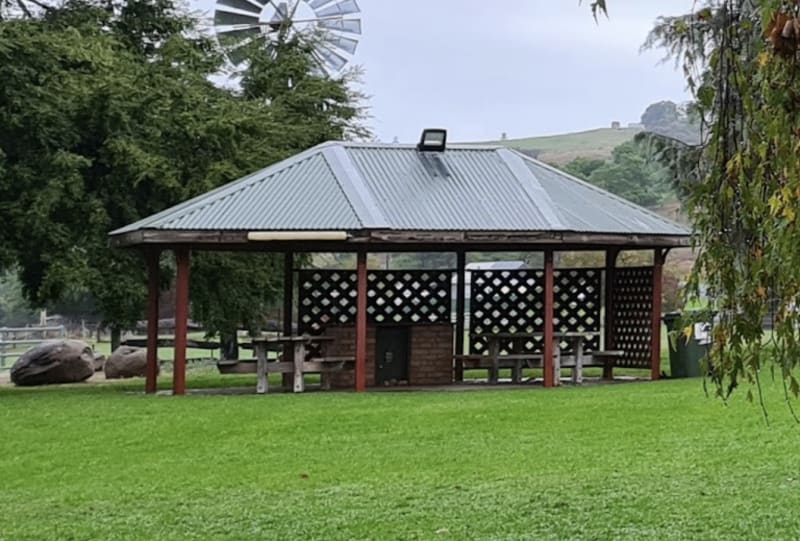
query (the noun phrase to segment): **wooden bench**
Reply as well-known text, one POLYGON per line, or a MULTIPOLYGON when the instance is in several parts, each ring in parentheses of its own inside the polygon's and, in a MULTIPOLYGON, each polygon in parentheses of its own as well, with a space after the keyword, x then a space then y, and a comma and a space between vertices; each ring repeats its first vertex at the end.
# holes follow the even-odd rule
POLYGON ((617 360, 624 358, 627 353, 621 350, 608 350, 606 351, 600 351, 592 352, 592 358, 593 366, 598 366, 603 368, 603 379, 613 379, 613 369, 617 360))
POLYGON ((496 360, 488 355, 455 355, 454 359, 461 362, 464 369, 483 369, 488 370, 488 378, 490 383, 497 384, 499 375, 498 369, 512 369, 512 381, 515 383, 521 383, 522 368, 537 368, 542 366, 542 362, 543 356, 539 354, 510 354, 508 355, 499 355, 496 360))
MULTIPOLYGON (((321 374, 321 387, 325 390, 331 389, 330 375, 353 367, 355 363, 354 357, 324 357, 320 358, 312 358, 303 363, 303 374, 321 374)), ((243 360, 241 361, 220 361, 216 364, 221 374, 257 374, 257 360, 243 360)), ((294 374, 294 362, 271 361, 266 364, 266 374, 294 374)))
POLYGON ((320 374, 320 383, 323 390, 331 390, 331 374, 346 370, 355 366, 355 357, 322 357, 320 358, 313 358, 303 363, 303 373, 316 373, 320 374))
POLYGON ((572 368, 572 383, 577 385, 583 383, 583 368, 590 367, 599 367, 604 369, 603 376, 606 380, 613 375, 614 360, 624 357, 625 352, 618 350, 609 350, 607 351, 597 351, 589 352, 581 356, 571 353, 562 353, 560 356, 560 365, 557 371, 557 377, 560 377, 560 368, 572 368))
MULTIPOLYGON (((512 381, 518 384, 521 380, 521 373, 523 368, 543 368, 543 354, 512 354, 498 356, 496 364, 490 355, 455 355, 454 359, 461 362, 464 369, 485 369, 489 371, 489 383, 497 383, 498 376, 497 369, 512 369, 512 381)), ((560 381, 562 367, 572 369, 572 383, 577 385, 583 383, 583 368, 590 367, 598 367, 603 368, 603 376, 606 380, 613 376, 613 368, 616 360, 624 357, 626 352, 619 350, 587 352, 582 357, 570 352, 562 353, 556 350, 556 357, 554 363, 556 381, 560 381)))

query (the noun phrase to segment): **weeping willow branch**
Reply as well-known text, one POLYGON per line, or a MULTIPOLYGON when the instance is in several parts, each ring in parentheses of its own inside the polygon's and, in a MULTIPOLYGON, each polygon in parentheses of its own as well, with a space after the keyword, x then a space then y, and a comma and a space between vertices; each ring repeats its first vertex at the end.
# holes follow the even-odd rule
POLYGON ((644 46, 661 48, 683 69, 704 129, 703 145, 692 148, 661 138, 647 136, 664 159, 673 163, 674 180, 687 190, 687 209, 694 227, 693 242, 698 258, 687 289, 688 300, 700 300, 701 291, 706 291, 719 320, 713 331, 713 345, 710 356, 711 381, 720 397, 726 399, 745 381, 758 388, 758 400, 768 418, 760 373, 767 365, 783 378, 787 397, 800 395, 800 386, 794 376, 800 362, 800 255, 797 245, 800 211, 800 164, 796 157, 800 142, 800 3, 775 0, 710 0, 688 15, 660 18, 644 46), (766 341, 762 323, 771 317, 773 324, 771 340, 766 341))

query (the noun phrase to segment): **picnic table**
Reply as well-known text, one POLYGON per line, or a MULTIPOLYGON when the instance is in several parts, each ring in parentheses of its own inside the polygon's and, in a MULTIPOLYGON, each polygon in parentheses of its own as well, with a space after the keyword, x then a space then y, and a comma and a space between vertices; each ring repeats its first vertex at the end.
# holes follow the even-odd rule
POLYGON ((570 364, 572 367, 572 383, 577 384, 582 384, 583 380, 583 369, 584 365, 590 364, 592 359, 591 355, 586 355, 584 351, 584 341, 600 335, 600 332, 556 332, 553 337, 560 342, 568 342, 567 350, 572 354, 564 354, 560 353, 560 347, 556 346, 557 355, 554 370, 555 373, 554 378, 556 385, 560 385, 561 367, 570 364))
POLYGON ((523 344, 533 338, 542 337, 542 333, 472 333, 471 338, 485 340, 487 347, 487 354, 456 355, 456 359, 462 362, 466 367, 485 368, 489 370, 489 383, 494 384, 498 383, 500 368, 510 368, 512 372, 512 380, 515 384, 521 382, 522 369, 526 367, 538 367, 542 365, 543 355, 538 353, 524 352, 523 344), (504 343, 512 341, 511 352, 503 355, 504 343))
POLYGON ((346 357, 320 357, 307 359, 310 347, 315 344, 322 345, 333 343, 334 338, 323 336, 301 335, 297 336, 282 336, 262 338, 254 338, 252 342, 257 361, 257 373, 258 377, 257 394, 266 394, 268 390, 268 373, 293 374, 293 383, 292 388, 294 393, 300 393, 305 391, 304 374, 309 373, 320 373, 322 380, 322 387, 326 389, 330 388, 330 374, 354 363, 354 358, 346 357), (290 362, 281 359, 270 363, 266 353, 276 345, 282 346, 283 352, 283 359, 291 358, 290 362))
MULTIPOLYGON (((512 368, 512 380, 515 384, 520 382, 522 368, 542 365, 543 358, 541 354, 522 352, 524 342, 536 338, 542 338, 544 333, 538 332, 531 333, 480 333, 472 334, 473 338, 485 340, 487 344, 488 358, 491 364, 489 382, 495 385, 498 381, 499 368, 512 368), (502 354, 503 344, 512 341, 511 353, 502 354)), ((556 346, 554 350, 554 377, 556 386, 560 384, 560 375, 562 366, 572 367, 572 381, 576 384, 581 384, 583 380, 582 367, 593 364, 593 353, 585 354, 585 341, 601 334, 595 331, 577 331, 575 332, 555 332, 553 336, 557 342, 566 342, 568 354, 562 354, 560 347, 556 346)), ((621 356, 622 352, 599 352, 603 358, 621 356)), ((463 356, 468 359, 479 356, 463 356)))

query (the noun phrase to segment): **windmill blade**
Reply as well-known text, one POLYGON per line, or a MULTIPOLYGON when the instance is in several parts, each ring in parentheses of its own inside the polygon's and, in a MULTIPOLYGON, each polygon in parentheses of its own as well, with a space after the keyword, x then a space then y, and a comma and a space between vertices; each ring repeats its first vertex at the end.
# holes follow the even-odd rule
POLYGON ((323 59, 326 66, 333 72, 339 72, 344 68, 348 61, 343 56, 328 48, 323 44, 319 44, 316 51, 323 59))
POLYGON ((218 0, 217 5, 220 6, 225 6, 258 15, 263 11, 264 4, 256 0, 218 0))
POLYGON ((228 26, 243 25, 250 26, 259 24, 259 15, 247 15, 238 13, 222 11, 218 8, 215 12, 214 22, 216 26, 228 26))
POLYGON ((341 2, 319 10, 314 12, 318 17, 339 16, 361 13, 356 0, 342 0, 341 2))
POLYGON ((313 0, 309 2, 309 6, 313 9, 315 10, 318 8, 330 3, 335 0, 313 0))
POLYGON ((351 20, 324 20, 319 22, 319 27, 329 30, 334 30, 340 32, 361 35, 362 31, 362 28, 360 19, 353 19, 351 20))
POLYGON ((332 48, 341 50, 352 55, 356 52, 358 44, 357 40, 341 36, 337 36, 330 33, 326 33, 323 38, 326 44, 332 48))
POLYGON ((223 48, 228 48, 237 45, 242 45, 245 41, 249 42, 251 38, 261 33, 261 29, 260 26, 250 26, 252 27, 240 28, 233 27, 229 29, 217 28, 217 37, 220 44, 223 48))
POLYGON ((259 24, 257 25, 222 27, 217 27, 216 31, 219 37, 246 37, 260 33, 263 25, 259 24))

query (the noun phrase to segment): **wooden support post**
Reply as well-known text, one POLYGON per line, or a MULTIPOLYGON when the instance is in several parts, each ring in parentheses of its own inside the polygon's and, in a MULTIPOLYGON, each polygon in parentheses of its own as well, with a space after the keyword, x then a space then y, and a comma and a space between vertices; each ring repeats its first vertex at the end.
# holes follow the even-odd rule
POLYGON ((145 394, 155 394, 157 390, 157 378, 159 370, 158 361, 159 310, 159 272, 160 250, 154 249, 146 252, 146 257, 148 277, 148 298, 147 321, 147 356, 145 394))
POLYGON ((553 250, 549 249, 545 251, 544 286, 544 313, 543 317, 544 323, 543 365, 544 369, 544 386, 548 388, 558 385, 560 382, 555 381, 555 370, 554 361, 555 347, 559 346, 555 344, 554 333, 554 255, 553 250))
POLYGON ((652 320, 651 351, 651 378, 653 381, 660 379, 661 346, 661 325, 662 289, 663 267, 666 257, 666 250, 657 249, 655 253, 653 275, 652 320))
MULTIPOLYGON (((456 313, 456 326, 455 349, 455 354, 460 356, 465 354, 465 346, 464 342, 465 332, 466 287, 466 253, 460 250, 457 254, 457 267, 456 272, 457 276, 456 313)), ((464 374, 463 360, 459 358, 455 364, 455 381, 459 382, 463 382, 464 374)))
MULTIPOLYGON (((284 257, 284 276, 283 305, 283 315, 282 328, 284 336, 290 336, 294 334, 293 323, 293 315, 294 269, 294 252, 285 252, 284 257)), ((285 373, 281 375, 284 390, 292 389, 294 385, 294 379, 292 374, 285 373)), ((283 362, 294 362, 294 349, 285 345, 283 362)))
POLYGON ((254 346, 257 362, 257 394, 267 394, 269 389, 268 375, 267 370, 267 354, 266 345, 263 343, 259 343, 254 346))
MULTIPOLYGON (((614 286, 616 279, 616 264, 619 254, 619 250, 615 248, 606 251, 605 281, 604 330, 604 343, 603 348, 608 351, 615 349, 615 330, 614 286)), ((613 380, 613 365, 608 362, 603 369, 603 379, 608 380, 613 380)))
POLYGON ((367 346, 367 256, 366 252, 362 251, 358 253, 357 262, 357 302, 356 325, 356 352, 355 375, 355 390, 363 393, 366 389, 366 368, 367 346))
POLYGON ((175 330, 174 345, 173 390, 173 395, 184 395, 186 391, 186 369, 189 299, 190 252, 184 248, 175 250, 177 271, 176 286, 175 330))
POLYGON ((284 255, 284 271, 283 310, 283 319, 282 323, 284 336, 291 336, 293 333, 293 301, 294 279, 294 256, 293 252, 286 252, 284 255))
POLYGON ((4 331, 0 330, 0 368, 5 368, 6 364, 6 358, 7 344, 5 343, 6 339, 5 336, 4 331))
POLYGON ((294 367, 292 376, 293 378, 293 393, 301 393, 305 391, 304 380, 304 374, 303 370, 306 356, 306 349, 305 344, 301 342, 294 343, 294 355, 293 353, 294 367))

